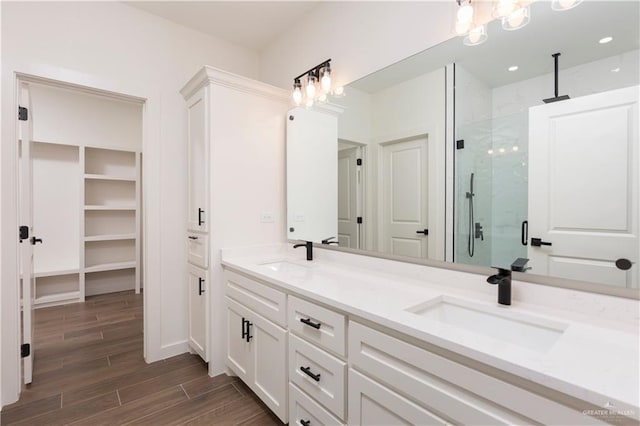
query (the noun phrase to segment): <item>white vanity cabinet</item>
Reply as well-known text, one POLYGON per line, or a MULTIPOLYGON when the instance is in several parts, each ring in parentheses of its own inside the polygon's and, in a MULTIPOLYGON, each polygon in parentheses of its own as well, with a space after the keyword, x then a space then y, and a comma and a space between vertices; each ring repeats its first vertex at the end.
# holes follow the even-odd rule
POLYGON ((230 271, 225 271, 225 295, 227 330, 227 350, 226 363, 229 368, 242 379, 283 422, 287 423, 287 383, 287 330, 277 323, 280 309, 272 307, 279 305, 284 313, 286 294, 273 289, 260 282, 230 271))

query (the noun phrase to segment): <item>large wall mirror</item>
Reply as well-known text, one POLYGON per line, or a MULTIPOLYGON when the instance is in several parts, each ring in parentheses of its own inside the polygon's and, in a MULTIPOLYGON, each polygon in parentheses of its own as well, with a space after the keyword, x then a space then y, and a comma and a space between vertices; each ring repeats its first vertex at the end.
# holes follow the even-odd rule
POLYGON ((416 259, 454 262, 458 264, 510 268, 517 258, 528 259, 527 275, 555 277, 614 288, 638 289, 638 283, 640 164, 638 136, 640 65, 639 1, 587 1, 568 11, 552 11, 548 2, 531 3, 531 23, 518 31, 504 31, 497 20, 488 24, 488 41, 478 46, 464 46, 461 38, 455 38, 349 84, 345 89, 346 96, 332 101, 345 109, 338 118, 335 146, 337 167, 337 241, 341 247, 416 259), (559 55, 558 95, 568 95, 568 100, 543 102, 554 97, 554 53, 559 55))

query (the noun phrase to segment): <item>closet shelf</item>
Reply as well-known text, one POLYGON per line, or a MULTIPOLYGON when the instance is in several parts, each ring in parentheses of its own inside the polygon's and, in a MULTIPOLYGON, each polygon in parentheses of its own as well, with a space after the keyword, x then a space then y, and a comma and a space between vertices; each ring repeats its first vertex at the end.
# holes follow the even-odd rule
POLYGON ((102 210, 106 211, 113 210, 136 210, 136 206, 128 205, 85 205, 85 210, 102 210))
POLYGON ((50 270, 38 271, 34 271, 34 278, 48 277, 66 275, 74 274, 78 274, 79 272, 79 268, 74 268, 66 269, 50 270))
POLYGON ((37 297, 34 302, 35 305, 40 305, 49 304, 57 302, 72 301, 78 300, 80 297, 80 291, 74 291, 68 292, 60 293, 37 297))
POLYGON ((98 241, 106 241, 121 240, 125 240, 136 239, 136 233, 130 233, 128 234, 113 234, 101 235, 85 236, 85 242, 98 241))
POLYGON ((95 265, 87 267, 85 267, 84 272, 87 273, 108 271, 125 269, 136 268, 136 261, 135 261, 119 262, 111 263, 95 265))
POLYGON ((136 177, 124 176, 110 175, 98 174, 86 174, 84 175, 85 179, 101 180, 120 181, 127 181, 136 182, 136 177))

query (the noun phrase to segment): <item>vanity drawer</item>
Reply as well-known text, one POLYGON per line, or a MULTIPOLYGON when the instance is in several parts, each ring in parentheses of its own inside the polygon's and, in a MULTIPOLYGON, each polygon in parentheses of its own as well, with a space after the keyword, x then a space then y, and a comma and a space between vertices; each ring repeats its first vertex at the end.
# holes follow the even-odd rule
POLYGON ((341 425, 344 424, 326 410, 302 391, 296 386, 290 383, 289 386, 289 422, 296 425, 303 426, 303 421, 310 426, 341 425))
POLYGON ((469 424, 529 424, 533 423, 554 424, 604 424, 569 407, 445 358, 381 332, 351 321, 349 325, 349 362, 351 367, 364 373, 428 409, 437 408, 437 412, 456 423, 469 424))
POLYGON ((288 309, 288 317, 289 329, 298 335, 340 356, 345 356, 346 338, 346 321, 345 316, 293 296, 289 296, 288 309))
POLYGON ((208 268, 209 253, 208 250, 209 245, 208 242, 208 235, 193 233, 187 233, 187 242, 188 262, 204 269, 208 268))
POLYGON ((289 344, 289 377, 291 381, 342 420, 345 416, 345 385, 346 363, 309 343, 293 335, 290 335, 289 344), (302 369, 307 370, 306 374, 302 369))
POLYGON ((286 294, 280 291, 274 289, 258 281, 232 271, 226 269, 224 273, 225 283, 225 291, 227 296, 241 303, 255 312, 283 327, 286 326, 286 294))

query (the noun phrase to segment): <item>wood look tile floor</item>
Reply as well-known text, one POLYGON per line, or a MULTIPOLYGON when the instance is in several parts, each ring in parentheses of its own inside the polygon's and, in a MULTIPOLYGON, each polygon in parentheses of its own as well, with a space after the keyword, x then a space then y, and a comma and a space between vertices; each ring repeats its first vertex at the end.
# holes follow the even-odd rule
POLYGON ((24 389, 19 401, 4 408, 1 413, 1 425, 121 425, 126 424, 149 425, 277 425, 282 424, 271 412, 239 379, 223 375, 212 378, 208 376, 206 364, 196 355, 184 354, 147 365, 143 358, 143 335, 142 296, 129 291, 90 297, 83 303, 39 309, 35 311, 33 383, 24 389))

